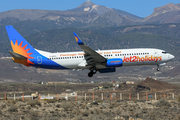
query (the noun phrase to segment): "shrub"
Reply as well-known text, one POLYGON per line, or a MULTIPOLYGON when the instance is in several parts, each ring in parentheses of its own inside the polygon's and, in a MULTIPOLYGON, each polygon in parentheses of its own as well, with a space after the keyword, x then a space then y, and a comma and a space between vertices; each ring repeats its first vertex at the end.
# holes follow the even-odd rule
POLYGON ((32 108, 33 107, 37 105, 41 106, 41 103, 37 100, 31 100, 33 101, 28 101, 28 106, 29 104, 32 108))
POLYGON ((18 109, 15 105, 11 105, 8 109, 9 112, 18 112, 18 109))
POLYGON ((88 117, 89 113, 86 109, 82 114, 84 115, 82 116, 88 117))
POLYGON ((73 112, 71 113, 76 115, 80 114, 80 110, 79 109, 75 109, 72 111, 73 112))
POLYGON ((180 97, 179 95, 177 100, 180 104, 180 97))
POLYGON ((75 117, 74 120, 83 120, 83 116, 81 115, 79 115, 75 117))
POLYGON ((58 100, 52 99, 47 99, 47 101, 46 99, 47 103, 54 103, 58 100))
POLYGON ((15 104, 18 102, 13 100, 8 100, 8 103, 15 104))
POLYGON ((62 109, 63 107, 65 111, 72 110, 73 105, 72 104, 72 103, 67 102, 63 102, 61 106, 62 106, 62 109))
POLYGON ((57 104, 56 107, 60 108, 61 105, 59 104, 57 104))
POLYGON ((164 99, 160 99, 156 104, 157 107, 161 107, 166 106, 167 107, 171 107, 171 105, 168 101, 164 99))

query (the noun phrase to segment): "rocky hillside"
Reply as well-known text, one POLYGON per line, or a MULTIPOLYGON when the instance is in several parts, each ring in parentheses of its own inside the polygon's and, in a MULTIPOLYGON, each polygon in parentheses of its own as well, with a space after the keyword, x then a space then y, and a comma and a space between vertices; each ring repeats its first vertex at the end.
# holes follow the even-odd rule
MULTIPOLYGON (((161 7, 157 8, 155 8, 153 14, 152 14, 145 18, 141 18, 137 16, 121 10, 117 9, 110 8, 92 3, 91 1, 87 1, 82 4, 76 8, 69 10, 64 11, 54 10, 47 10, 25 9, 21 9, 13 10, 2 12, 0 14, 0 25, 14 24, 18 22, 20 22, 22 26, 23 22, 29 23, 33 22, 35 25, 41 27, 36 23, 39 22, 45 24, 49 27, 52 28, 49 25, 50 24, 55 26, 53 28, 76 27, 83 27, 87 28, 92 27, 101 27, 114 26, 131 25, 135 25, 151 23, 179 23, 180 21, 180 16, 179 18, 180 10, 180 5, 178 4, 173 4, 171 3, 161 7), (47 25, 47 21, 49 22, 47 25)), ((28 26, 27 23, 26 26, 28 26)))
POLYGON ((134 89, 134 90, 138 91, 147 90, 154 92, 167 91, 173 90, 177 88, 178 88, 178 86, 166 83, 167 82, 158 81, 160 80, 155 80, 151 78, 145 78, 147 79, 143 81, 139 83, 138 83, 134 89))
POLYGON ((155 23, 179 23, 180 21, 180 5, 178 4, 177 4, 170 3, 166 5, 161 7, 155 8, 153 13, 147 17, 142 20, 142 22, 155 23))

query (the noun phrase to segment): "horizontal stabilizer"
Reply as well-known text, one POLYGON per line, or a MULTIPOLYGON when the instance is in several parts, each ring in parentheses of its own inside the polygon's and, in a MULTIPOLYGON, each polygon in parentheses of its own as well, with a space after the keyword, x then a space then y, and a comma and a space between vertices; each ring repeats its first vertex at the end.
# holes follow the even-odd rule
POLYGON ((27 59, 27 58, 21 55, 11 51, 9 51, 9 52, 14 59, 20 59, 18 60, 26 59, 27 59))

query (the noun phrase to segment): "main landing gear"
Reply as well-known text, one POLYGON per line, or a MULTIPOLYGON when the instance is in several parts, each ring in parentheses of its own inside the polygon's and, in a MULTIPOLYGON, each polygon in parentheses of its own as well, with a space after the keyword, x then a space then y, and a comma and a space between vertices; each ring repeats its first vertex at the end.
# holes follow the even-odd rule
POLYGON ((92 68, 88 74, 88 77, 92 77, 97 71, 94 67, 93 70, 92 68))
POLYGON ((157 71, 160 71, 159 65, 157 65, 157 71))

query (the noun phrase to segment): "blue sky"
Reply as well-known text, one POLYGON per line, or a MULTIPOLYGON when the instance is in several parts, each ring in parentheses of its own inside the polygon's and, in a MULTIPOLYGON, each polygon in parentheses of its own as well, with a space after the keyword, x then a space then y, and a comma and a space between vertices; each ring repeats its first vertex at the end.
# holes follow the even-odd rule
MULTIPOLYGON (((119 9, 130 13, 136 15, 140 17, 145 17, 153 13, 154 8, 162 6, 167 4, 170 3, 170 2, 175 4, 180 3, 180 0, 90 0, 94 3, 98 5, 102 5, 107 7, 119 9)), ((17 9, 34 9, 53 10, 61 10, 63 11, 68 9, 72 9, 78 6, 87 0, 0 0, 0 12, 17 9)))

